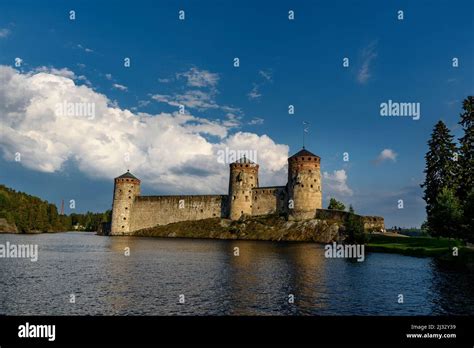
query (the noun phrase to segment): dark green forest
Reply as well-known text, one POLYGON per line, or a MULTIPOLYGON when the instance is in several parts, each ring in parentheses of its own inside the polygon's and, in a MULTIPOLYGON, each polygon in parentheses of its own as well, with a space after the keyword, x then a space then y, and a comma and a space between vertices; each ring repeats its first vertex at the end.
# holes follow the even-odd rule
POLYGON ((84 214, 79 214, 73 213, 69 215, 60 215, 56 206, 37 197, 13 190, 3 185, 0 185, 0 218, 6 219, 9 224, 15 224, 19 232, 25 233, 32 232, 55 232, 76 230, 75 225, 78 230, 87 231, 96 231, 102 222, 110 222, 111 214, 110 209, 104 213, 96 213, 88 212, 84 214))
POLYGON ((474 178, 474 96, 468 96, 462 103, 459 125, 463 132, 463 136, 456 141, 448 128, 441 120, 435 125, 428 143, 429 150, 426 155, 425 182, 421 185, 424 189, 424 199, 426 203, 427 222, 423 226, 431 236, 455 238, 474 242, 474 188, 473 184, 474 178))

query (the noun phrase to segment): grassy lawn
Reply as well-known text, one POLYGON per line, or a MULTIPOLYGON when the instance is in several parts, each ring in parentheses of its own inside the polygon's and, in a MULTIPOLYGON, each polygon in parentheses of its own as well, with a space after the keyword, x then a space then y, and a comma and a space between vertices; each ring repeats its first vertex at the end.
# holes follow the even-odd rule
POLYGON ((463 247, 463 243, 458 240, 443 238, 421 237, 400 237, 377 235, 371 235, 367 247, 368 251, 380 252, 397 253, 415 256, 439 256, 452 254, 452 248, 456 246, 459 248, 459 253, 464 252, 472 253, 472 250, 463 247))

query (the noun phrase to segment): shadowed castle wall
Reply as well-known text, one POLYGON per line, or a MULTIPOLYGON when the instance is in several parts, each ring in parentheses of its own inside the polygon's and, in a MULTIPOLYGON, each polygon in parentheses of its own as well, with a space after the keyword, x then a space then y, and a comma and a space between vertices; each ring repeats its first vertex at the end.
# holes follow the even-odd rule
POLYGON ((252 191, 252 215, 262 215, 278 213, 284 213, 287 199, 286 194, 286 189, 285 185, 280 187, 270 187, 254 188, 252 191))
POLYGON ((228 195, 184 195, 180 196, 137 196, 133 204, 131 224, 131 231, 182 221, 198 220, 216 217, 226 217, 228 195))

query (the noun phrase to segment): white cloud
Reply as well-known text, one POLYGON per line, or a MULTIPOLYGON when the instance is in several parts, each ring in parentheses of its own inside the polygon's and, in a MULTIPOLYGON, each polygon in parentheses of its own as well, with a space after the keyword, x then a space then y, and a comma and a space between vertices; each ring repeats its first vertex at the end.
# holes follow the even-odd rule
POLYGON ((108 80, 112 80, 112 74, 108 73, 106 74, 105 75, 106 79, 108 80))
POLYGON ((9 29, 5 28, 0 28, 0 38, 5 38, 9 36, 11 32, 9 29))
POLYGON ((381 151, 381 152, 378 156, 375 161, 377 163, 379 163, 386 160, 390 160, 394 162, 396 162, 396 157, 397 159, 398 154, 391 149, 385 149, 381 151))
POLYGON ((84 45, 78 44, 77 43, 76 47, 88 53, 90 53, 95 52, 91 49, 83 46, 84 45))
POLYGON ((259 91, 259 86, 256 84, 254 84, 254 86, 250 92, 247 95, 250 100, 253 100, 260 99, 262 95, 259 91))
POLYGON ((272 71, 270 70, 260 70, 259 73, 259 75, 263 77, 266 80, 270 82, 272 82, 272 71))
POLYGON ((115 83, 111 86, 113 86, 113 88, 123 91, 127 91, 129 89, 125 86, 117 83, 115 83))
POLYGON ((170 83, 172 80, 173 79, 167 78, 158 78, 158 81, 161 83, 170 83))
POLYGON ((76 79, 76 76, 74 72, 66 68, 57 69, 52 67, 41 66, 34 69, 33 70, 34 73, 43 72, 54 75, 59 76, 65 77, 71 79, 76 79))
POLYGON ((178 79, 183 77, 187 79, 187 85, 193 87, 212 87, 216 86, 219 80, 219 75, 215 73, 212 73, 206 70, 200 70, 194 67, 187 72, 175 74, 178 79))
POLYGON ((323 172, 323 182, 324 186, 323 188, 323 192, 326 192, 327 197, 334 197, 336 198, 342 196, 353 196, 353 191, 349 187, 347 183, 347 175, 345 169, 335 170, 332 174, 327 172, 323 172))
POLYGON ((252 125, 262 125, 264 123, 264 119, 262 118, 256 117, 254 118, 247 124, 252 125))
POLYGON ((372 76, 370 70, 372 61, 377 57, 376 46, 377 42, 373 40, 368 46, 364 48, 361 55, 362 63, 358 71, 357 77, 358 83, 365 84, 369 79, 372 76))
POLYGON ((269 136, 241 132, 229 135, 229 128, 223 121, 214 121, 190 115, 162 113, 157 114, 135 113, 118 107, 116 103, 85 85, 77 86, 72 78, 46 72, 34 72, 23 74, 10 67, 0 65, 0 124, 1 128, 0 151, 6 160, 13 161, 16 152, 21 153, 21 165, 34 170, 51 173, 60 171, 71 160, 82 173, 90 177, 111 179, 121 174, 128 168, 146 184, 158 187, 164 192, 175 193, 225 193, 228 185, 228 166, 217 162, 217 151, 227 147, 233 149, 256 150, 261 167, 261 181, 265 184, 284 184, 286 180, 284 176, 289 146, 275 143, 269 136), (95 115, 93 119, 80 116, 62 116, 56 114, 57 106, 63 102, 94 105, 95 115), (128 155, 130 161, 125 160, 128 155))

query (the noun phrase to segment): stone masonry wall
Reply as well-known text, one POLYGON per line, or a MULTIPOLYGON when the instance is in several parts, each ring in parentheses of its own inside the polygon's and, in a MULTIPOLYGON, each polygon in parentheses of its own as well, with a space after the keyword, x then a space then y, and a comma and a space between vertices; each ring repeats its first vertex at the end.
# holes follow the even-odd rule
POLYGON ((268 214, 281 213, 285 212, 285 207, 287 199, 286 194, 286 189, 285 185, 280 187, 268 187, 254 188, 252 191, 252 215, 256 216, 259 215, 264 215, 268 214))
POLYGON ((187 220, 198 220, 216 217, 226 217, 228 195, 183 195, 181 196, 140 196, 136 197, 133 205, 131 217, 131 231, 187 220))

